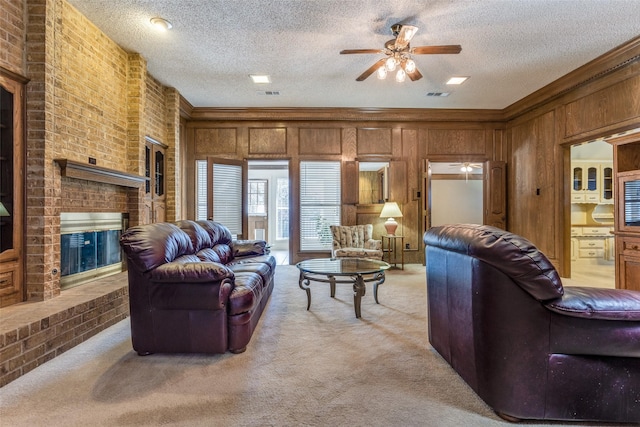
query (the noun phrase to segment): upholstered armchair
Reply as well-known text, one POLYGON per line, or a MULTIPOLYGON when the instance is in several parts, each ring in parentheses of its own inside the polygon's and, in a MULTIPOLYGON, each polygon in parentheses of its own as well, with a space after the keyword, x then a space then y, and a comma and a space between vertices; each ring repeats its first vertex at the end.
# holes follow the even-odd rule
POLYGON ((381 241, 373 239, 373 224, 364 224, 366 225, 342 226, 338 226, 334 225, 330 226, 333 238, 332 249, 332 257, 336 258, 345 257, 355 257, 381 260, 383 255, 381 241))
POLYGON ((425 234, 429 341, 433 347, 486 403, 506 420, 533 419, 576 421, 640 423, 640 292, 618 289, 575 286, 565 286, 549 259, 525 238, 494 227, 468 224, 456 224, 430 228, 425 234))

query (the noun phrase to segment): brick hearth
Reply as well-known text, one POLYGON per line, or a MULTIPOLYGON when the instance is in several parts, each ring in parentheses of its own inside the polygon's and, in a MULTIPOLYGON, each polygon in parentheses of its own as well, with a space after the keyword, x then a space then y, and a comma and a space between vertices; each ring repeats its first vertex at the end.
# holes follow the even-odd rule
POLYGON ((86 340, 101 331, 129 316, 127 273, 123 272, 63 291, 58 297, 46 301, 21 303, 1 309, 0 322, 0 386, 1 387, 86 340))

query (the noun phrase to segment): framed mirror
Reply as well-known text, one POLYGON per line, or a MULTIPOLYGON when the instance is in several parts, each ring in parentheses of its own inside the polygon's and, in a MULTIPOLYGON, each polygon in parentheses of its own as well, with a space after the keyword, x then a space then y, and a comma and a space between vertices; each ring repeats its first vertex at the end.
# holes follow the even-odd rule
POLYGON ((358 186, 359 192, 359 204, 383 204, 389 197, 389 162, 358 162, 358 174, 359 182, 358 186))

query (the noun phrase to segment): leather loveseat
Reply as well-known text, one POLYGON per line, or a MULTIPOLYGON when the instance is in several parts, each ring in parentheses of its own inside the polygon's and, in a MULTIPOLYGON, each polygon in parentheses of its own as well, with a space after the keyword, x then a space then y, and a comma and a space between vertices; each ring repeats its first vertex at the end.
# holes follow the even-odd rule
POLYGON ((120 243, 126 255, 128 272, 132 344, 135 351, 142 355, 153 353, 223 353, 228 350, 237 353, 245 351, 274 286, 275 258, 269 254, 264 241, 233 241, 229 229, 217 222, 184 220, 176 223, 157 223, 131 227, 121 236, 120 243))
POLYGON ((640 292, 626 290, 571 286, 564 287, 553 265, 532 243, 520 236, 489 226, 456 224, 431 228, 425 233, 429 342, 482 399, 502 417, 513 421, 521 419, 571 420, 639 423, 640 419, 640 292))

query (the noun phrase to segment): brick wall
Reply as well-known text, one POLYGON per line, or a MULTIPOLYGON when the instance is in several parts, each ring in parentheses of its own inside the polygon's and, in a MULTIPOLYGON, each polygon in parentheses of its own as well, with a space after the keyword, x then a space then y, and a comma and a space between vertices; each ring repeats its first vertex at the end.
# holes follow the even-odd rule
POLYGON ((24 75, 24 71, 25 33, 25 25, 24 0, 0 0, 0 66, 18 74, 24 75))
MULTIPOLYGON (((60 257, 60 212, 129 212, 131 226, 139 223, 143 209, 143 190, 63 177, 54 159, 63 158, 88 163, 88 157, 96 158, 98 166, 139 175, 144 175, 144 151, 145 135, 151 136, 168 145, 167 162, 179 160, 180 94, 174 89, 165 87, 147 73, 146 61, 139 54, 126 52, 106 36, 65 0, 0 0, 0 66, 29 79, 26 89, 26 167, 25 176, 26 206, 25 231, 26 298, 31 302, 3 308, 3 322, 0 329, 0 387, 129 315, 126 280, 121 274, 112 290, 94 292, 82 304, 75 301, 74 288, 61 292, 59 283, 60 257), (41 307, 64 306, 59 311, 22 325, 7 329, 7 315, 12 310, 39 310, 42 300, 49 300, 41 307)), ((175 213, 174 200, 181 197, 175 165, 167 163, 167 169, 174 175, 167 177, 167 210, 175 213)))
MULTIPOLYGON (((68 299, 72 302, 68 305, 58 304, 56 310, 45 310, 46 314, 17 326, 3 329, 0 335, 0 387, 1 387, 88 339, 103 330, 126 318, 129 314, 128 297, 128 287, 119 285, 113 286, 114 281, 122 282, 123 278, 119 275, 103 279, 104 284, 114 290, 94 298, 83 298, 82 294, 72 295, 68 299)), ((13 306, 4 309, 4 315, 11 318, 12 313, 19 307, 13 306)), ((97 282, 94 286, 101 286, 97 282)))

